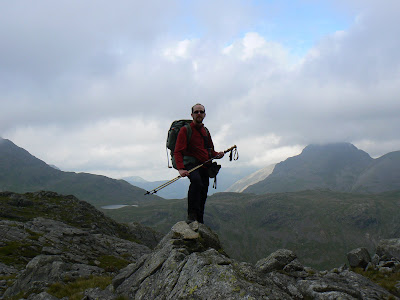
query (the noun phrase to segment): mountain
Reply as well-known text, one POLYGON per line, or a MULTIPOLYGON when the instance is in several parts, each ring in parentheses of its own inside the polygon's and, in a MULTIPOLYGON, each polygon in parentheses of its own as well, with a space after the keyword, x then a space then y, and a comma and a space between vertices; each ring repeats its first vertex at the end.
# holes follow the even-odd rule
MULTIPOLYGON (((372 250, 380 239, 395 238, 400 236, 400 215, 399 204, 400 192, 389 192, 377 194, 365 194, 343 193, 326 190, 309 190, 300 192, 276 193, 257 195, 245 193, 218 193, 208 197, 205 212, 205 223, 220 236, 224 249, 235 259, 254 263, 266 254, 281 248, 289 249, 297 253, 304 263, 314 268, 325 269, 346 263, 344 253, 362 245, 372 250)), ((186 218, 186 202, 182 200, 167 200, 160 203, 147 202, 137 207, 128 207, 112 210, 104 210, 105 214, 120 222, 130 222, 135 221, 164 233, 175 223, 186 218)))
POLYGON ((251 185, 252 185, 263 180, 269 176, 273 171, 275 167, 276 164, 272 164, 245 177, 236 182, 227 189, 226 188, 225 192, 241 192, 251 185))
POLYGON ((358 178, 352 187, 351 191, 358 192, 362 192, 377 193, 385 191, 396 190, 400 190, 400 151, 395 151, 397 152, 392 152, 374 160, 362 173, 358 178))
MULTIPOLYGON (((188 188, 190 183, 187 178, 183 178, 176 181, 162 189, 157 192, 157 195, 165 199, 181 199, 187 197, 188 188)), ((142 178, 138 176, 130 176, 132 177, 127 177, 121 178, 124 180, 135 186, 139 187, 147 191, 150 191, 162 185, 170 180, 156 181, 147 181, 142 178)), ((177 176, 179 175, 177 171, 177 176)))
POLYGON ((265 179, 249 187, 243 192, 261 194, 266 193, 287 192, 298 191, 310 189, 329 189, 336 191, 348 192, 352 190, 353 186, 357 181, 362 172, 374 161, 366 152, 358 149, 353 145, 349 143, 333 143, 335 144, 315 145, 310 145, 305 148, 300 155, 291 157, 276 165, 272 173, 265 179))
POLYGON ((134 224, 119 224, 106 217, 90 205, 71 196, 66 197, 52 192, 44 192, 20 194, 0 192, 1 216, 0 223, 0 235, 2 239, 0 245, 0 299, 106 299, 264 299, 267 295, 269 299, 396 299, 400 294, 400 289, 396 283, 399 275, 400 253, 400 239, 383 240, 379 242, 373 261, 365 248, 354 249, 347 254, 351 269, 344 266, 321 272, 307 266, 295 252, 287 249, 278 249, 271 253, 265 252, 264 257, 253 264, 242 262, 230 257, 223 247, 217 234, 205 225, 194 222, 189 225, 182 221, 175 223, 160 241, 149 228, 141 227, 139 232, 134 224), (142 240, 142 236, 147 236, 149 241, 156 240, 157 246, 148 245, 142 240), (374 275, 370 279, 359 274, 368 275, 372 270, 374 275), (363 269, 368 262, 368 271, 363 269))
POLYGON ((0 191, 26 192, 30 192, 42 190, 49 190, 63 194, 72 194, 96 206, 112 204, 137 204, 144 201, 162 199, 157 196, 149 195, 145 196, 145 190, 134 186, 125 181, 113 179, 103 176, 84 173, 65 172, 56 169, 50 166, 41 160, 33 156, 26 150, 17 146, 9 140, 0 138, 0 191))
MULTIPOLYGON (((219 173, 217 177, 217 189, 212 188, 214 180, 210 180, 209 190, 208 194, 211 195, 215 193, 226 191, 226 189, 232 185, 233 183, 254 172, 254 168, 242 168, 238 169, 234 167, 221 168, 219 173)), ((187 178, 183 178, 176 181, 172 184, 165 187, 157 192, 157 195, 165 199, 181 199, 187 197, 188 189, 190 182, 187 178)), ((123 177, 122 179, 136 186, 149 191, 167 182, 173 178, 161 181, 147 181, 142 178, 138 176, 123 177)), ((179 176, 178 172, 176 172, 176 176, 179 176)))

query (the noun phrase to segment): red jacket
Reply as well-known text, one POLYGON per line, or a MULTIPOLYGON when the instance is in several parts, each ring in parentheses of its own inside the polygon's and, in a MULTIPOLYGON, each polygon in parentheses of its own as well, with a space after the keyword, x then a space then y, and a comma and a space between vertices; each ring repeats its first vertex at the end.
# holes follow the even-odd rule
POLYGON ((190 125, 192 130, 192 134, 190 140, 189 147, 187 141, 187 129, 184 125, 180 130, 177 139, 174 152, 174 156, 177 168, 180 169, 184 169, 183 156, 191 156, 196 158, 200 163, 204 163, 206 161, 210 159, 209 154, 207 149, 205 149, 203 136, 208 137, 208 147, 211 148, 211 154, 214 158, 218 153, 214 151, 214 146, 210 135, 208 135, 206 130, 203 124, 198 125, 198 129, 193 121, 190 125))

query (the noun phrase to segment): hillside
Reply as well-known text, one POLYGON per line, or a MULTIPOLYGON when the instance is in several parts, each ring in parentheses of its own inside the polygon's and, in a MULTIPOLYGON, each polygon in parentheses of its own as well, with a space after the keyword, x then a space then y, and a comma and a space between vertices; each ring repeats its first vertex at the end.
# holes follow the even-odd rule
POLYGON ((400 239, 382 240, 377 247, 373 262, 367 258, 358 259, 365 250, 355 249, 348 253, 353 268, 341 267, 320 272, 305 265, 295 252, 287 249, 279 249, 266 255, 254 264, 245 263, 231 258, 225 251, 218 237, 209 227, 195 222, 189 225, 182 220, 172 226, 156 247, 147 247, 141 238, 147 236, 154 240, 154 231, 141 227, 139 240, 136 228, 129 225, 119 224, 105 217, 92 206, 71 196, 64 196, 50 192, 20 194, 0 192, 0 204, 6 211, 0 220, 0 299, 110 299, 261 299, 267 296, 271 299, 394 299, 400 290, 395 284, 399 274, 400 258, 398 254, 400 239), (355 272, 368 275, 360 266, 369 261, 369 270, 374 270, 374 279, 379 285, 355 272))
POLYGON ((396 151, 387 154, 381 157, 376 159, 363 171, 354 184, 351 191, 354 192, 362 192, 377 193, 385 191, 396 190, 400 190, 400 151, 396 151))
POLYGON ((374 160, 365 152, 348 143, 335 143, 337 144, 314 145, 310 145, 305 148, 300 155, 288 158, 284 161, 277 164, 271 174, 265 179, 255 184, 248 187, 244 192, 257 194, 298 191, 312 189, 330 189, 334 191, 350 192, 362 173, 374 160))
POLYGON ((125 181, 110 178, 103 176, 84 173, 64 172, 51 167, 41 160, 35 157, 25 150, 17 146, 9 140, 4 139, 0 139, 0 191, 10 191, 22 193, 43 190, 49 190, 63 194, 72 194, 96 206, 100 206, 112 204, 135 204, 152 199, 163 199, 156 196, 150 195, 144 196, 145 190, 134 186, 125 181))
MULTIPOLYGON (((224 249, 235 259, 251 262, 255 262, 266 254, 281 248, 289 249, 296 252, 301 260, 308 265, 318 269, 330 268, 345 263, 345 253, 353 248, 364 246, 371 250, 381 238, 400 237, 400 225, 398 221, 400 217, 400 192, 392 192, 373 195, 342 193, 330 191, 315 190, 309 191, 260 195, 255 195, 244 193, 220 193, 210 196, 207 201, 205 216, 205 223, 220 236, 224 249)), ((105 214, 120 222, 128 222, 134 220, 144 225, 152 227, 159 231, 166 233, 174 223, 185 219, 186 202, 182 200, 169 200, 162 203, 146 203, 137 207, 127 207, 115 210, 104 211, 105 214)))
POLYGON ((239 180, 232 185, 227 189, 226 188, 225 192, 240 192, 244 191, 247 187, 263 180, 269 176, 273 171, 275 167, 276 164, 272 164, 245 177, 239 180))

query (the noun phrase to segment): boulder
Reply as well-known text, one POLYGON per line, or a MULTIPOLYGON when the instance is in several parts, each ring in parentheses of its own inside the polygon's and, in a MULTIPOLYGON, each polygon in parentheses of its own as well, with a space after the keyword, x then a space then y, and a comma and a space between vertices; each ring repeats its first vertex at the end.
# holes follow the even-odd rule
POLYGON ((41 255, 37 256, 28 263, 25 269, 19 276, 13 285, 4 293, 4 297, 10 297, 22 292, 32 292, 43 291, 50 285, 57 282, 62 282, 76 278, 87 277, 91 275, 99 275, 105 272, 104 270, 95 266, 80 264, 65 263, 60 256, 41 255))
POLYGON ((351 251, 347 254, 347 258, 350 266, 356 268, 354 267, 359 267, 365 269, 367 266, 370 261, 371 263, 371 258, 369 253, 367 249, 362 247, 363 248, 358 248, 351 251))
POLYGON ((266 299, 267 294, 269 299, 364 299, 389 298, 389 292, 365 278, 344 268, 340 268, 333 271, 320 272, 303 267, 293 252, 286 249, 281 249, 273 253, 265 259, 259 261, 256 266, 229 258, 220 248, 219 237, 203 224, 185 225, 183 221, 173 225, 171 230, 155 248, 153 252, 122 270, 113 280, 113 287, 116 293, 129 299, 266 299))
POLYGON ((397 260, 398 261, 400 261, 400 238, 396 239, 385 239, 380 241, 377 247, 377 248, 376 252, 378 256, 386 260, 389 260, 393 258, 397 260))
POLYGON ((255 266, 261 271, 267 273, 275 270, 283 270, 286 265, 287 265, 297 258, 297 257, 293 251, 285 249, 279 249, 267 257, 258 261, 255 266))

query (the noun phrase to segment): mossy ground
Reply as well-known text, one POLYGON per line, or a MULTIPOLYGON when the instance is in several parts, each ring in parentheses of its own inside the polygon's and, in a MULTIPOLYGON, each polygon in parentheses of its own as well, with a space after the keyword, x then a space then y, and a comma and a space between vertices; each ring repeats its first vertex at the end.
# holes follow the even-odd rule
POLYGON ((365 270, 361 268, 353 268, 352 270, 357 273, 363 276, 368 278, 375 283, 379 285, 398 297, 400 297, 400 294, 398 290, 395 286, 400 282, 400 270, 397 271, 399 272, 388 273, 380 272, 377 270, 365 270))
POLYGON ((10 242, 6 242, 4 246, 0 247, 0 260, 7 265, 18 267, 24 267, 28 261, 41 253, 41 247, 36 246, 30 243, 22 242, 12 241, 10 242))
POLYGON ((60 299, 67 296, 69 300, 79 300, 83 298, 83 292, 88 289, 98 287, 103 290, 109 285, 110 285, 112 281, 112 277, 108 276, 94 276, 87 278, 80 278, 76 280, 66 283, 55 283, 50 286, 47 292, 52 295, 60 299))
POLYGON ((108 272, 114 272, 126 267, 126 266, 130 264, 131 263, 127 260, 110 255, 104 255, 98 258, 98 259, 100 263, 99 266, 101 268, 108 272))

